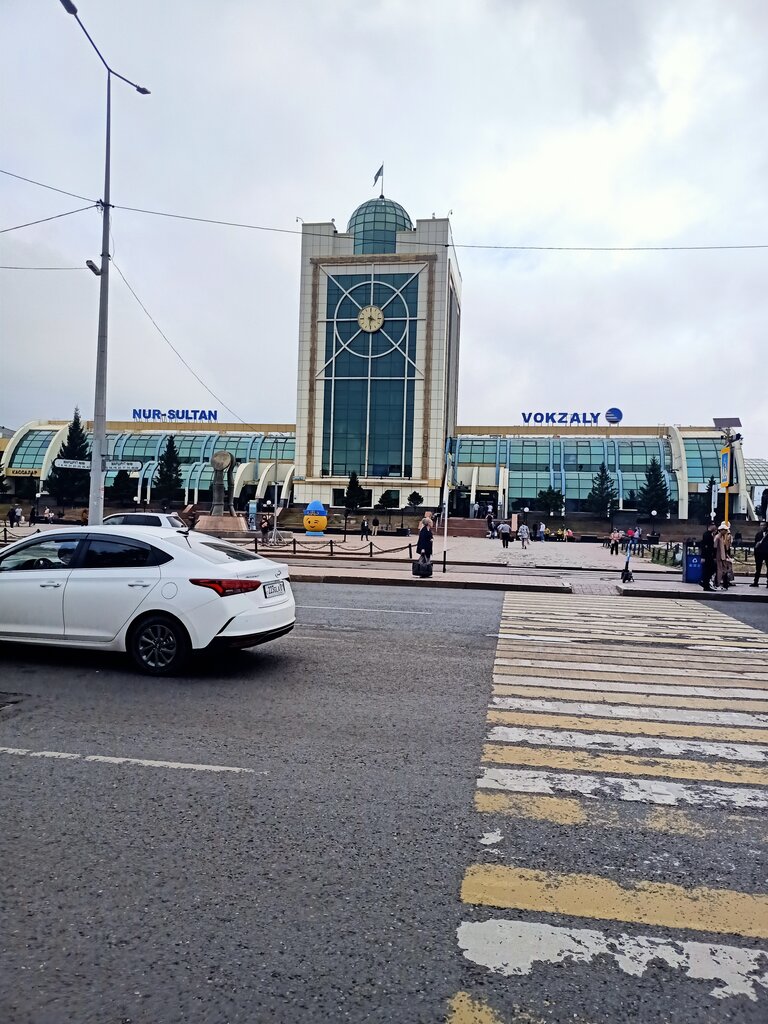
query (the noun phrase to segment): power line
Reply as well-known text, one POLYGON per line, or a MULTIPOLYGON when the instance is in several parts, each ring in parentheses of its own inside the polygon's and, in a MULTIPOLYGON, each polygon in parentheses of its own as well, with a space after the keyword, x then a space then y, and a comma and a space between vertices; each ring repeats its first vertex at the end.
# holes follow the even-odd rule
POLYGON ((83 211, 89 209, 95 208, 98 204, 92 202, 90 205, 66 212, 17 225, 0 230, 0 234, 9 232, 69 216, 83 211))
POLYGON ((47 189, 76 198, 95 203, 97 201, 89 197, 87 197, 71 192, 19 175, 4 169, 0 169, 0 173, 38 186, 47 189))
POLYGON ((128 289, 162 338, 188 370, 209 394, 222 406, 234 416, 236 420, 242 423, 247 422, 236 413, 210 389, 184 358, 178 350, 170 341, 141 300, 120 269, 112 259, 112 263, 128 289))
POLYGON ((0 269, 5 270, 23 270, 36 271, 79 271, 86 270, 86 267, 38 267, 22 266, 0 265, 0 269))
MULTIPOLYGON (((768 243, 681 245, 615 246, 585 246, 501 244, 479 243, 451 243, 454 248, 491 251, 576 252, 654 252, 677 251, 715 251, 768 249, 768 243)), ((298 236, 327 237, 326 233, 307 231, 189 215, 112 204, 112 208, 146 215, 264 232, 298 236)), ((5 173, 48 189, 53 187, 0 169, 0 173, 5 173)), ((422 242, 414 240, 411 244, 435 250, 435 243, 426 241, 422 242)), ((368 236, 358 236, 364 243, 368 236)), ((449 243, 443 243, 445 248, 449 248, 449 243)))

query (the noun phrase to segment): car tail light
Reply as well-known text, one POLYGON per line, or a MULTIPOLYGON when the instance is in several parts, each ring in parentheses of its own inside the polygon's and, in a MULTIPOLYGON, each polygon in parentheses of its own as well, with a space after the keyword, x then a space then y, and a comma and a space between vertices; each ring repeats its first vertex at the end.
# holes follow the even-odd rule
POLYGON ((190 583, 194 585, 210 589, 222 597, 227 596, 252 592, 257 590, 261 585, 261 581, 250 579, 206 579, 190 579, 190 583))

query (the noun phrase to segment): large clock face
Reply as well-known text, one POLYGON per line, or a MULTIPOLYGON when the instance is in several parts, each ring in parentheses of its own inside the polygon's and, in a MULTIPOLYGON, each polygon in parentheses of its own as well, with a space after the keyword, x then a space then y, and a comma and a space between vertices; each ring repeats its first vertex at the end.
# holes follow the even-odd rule
POLYGON ((368 333, 373 333, 379 330, 382 326, 384 322, 384 315, 382 310, 378 307, 374 305, 368 305, 360 310, 357 319, 359 325, 362 330, 368 333))

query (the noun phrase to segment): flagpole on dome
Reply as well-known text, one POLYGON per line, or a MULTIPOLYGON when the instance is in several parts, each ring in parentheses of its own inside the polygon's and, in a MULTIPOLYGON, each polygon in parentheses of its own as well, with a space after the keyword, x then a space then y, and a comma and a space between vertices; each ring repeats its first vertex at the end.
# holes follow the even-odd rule
POLYGON ((376 173, 373 184, 374 188, 380 177, 381 179, 381 187, 380 198, 384 198, 384 164, 382 164, 376 173))

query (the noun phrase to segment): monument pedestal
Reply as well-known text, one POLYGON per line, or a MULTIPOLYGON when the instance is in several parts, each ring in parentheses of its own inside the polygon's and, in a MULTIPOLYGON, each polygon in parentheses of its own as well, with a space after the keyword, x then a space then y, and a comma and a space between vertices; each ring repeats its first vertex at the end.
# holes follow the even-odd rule
POLYGON ((199 516, 195 528, 195 532, 222 535, 242 536, 248 533, 245 517, 224 515, 216 516, 207 514, 199 516))

